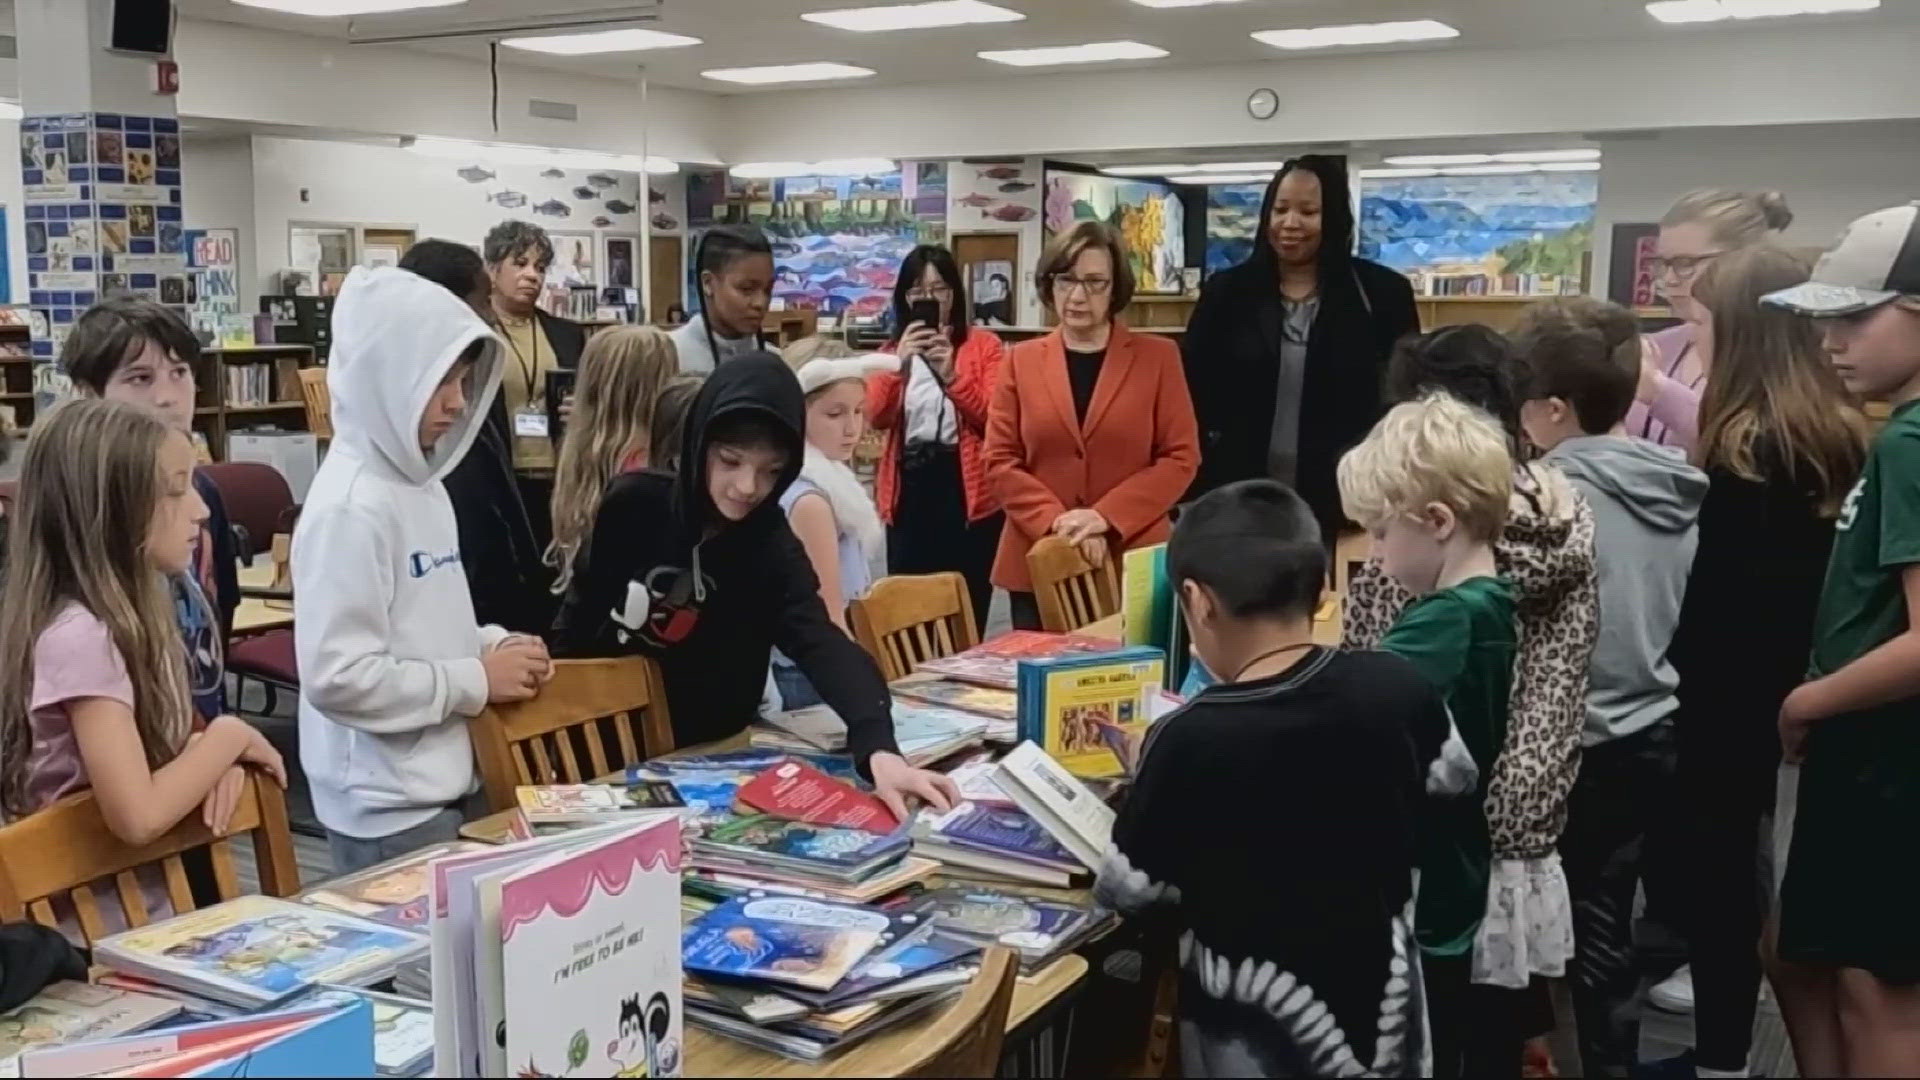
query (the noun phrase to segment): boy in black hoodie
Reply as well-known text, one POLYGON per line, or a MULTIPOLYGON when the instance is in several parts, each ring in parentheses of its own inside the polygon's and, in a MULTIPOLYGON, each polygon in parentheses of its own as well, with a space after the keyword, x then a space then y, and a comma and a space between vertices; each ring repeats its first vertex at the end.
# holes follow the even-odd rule
POLYGON ((802 462, 805 400, 793 372, 776 355, 763 352, 731 359, 705 380, 687 415, 678 472, 648 468, 618 477, 606 492, 558 619, 553 642, 556 655, 585 656, 643 652, 660 660, 677 743, 685 746, 738 734, 757 714, 772 646, 790 657, 847 725, 849 752, 891 810, 904 819, 909 795, 945 809, 958 797, 950 779, 909 765, 898 753, 892 730, 890 695, 876 663, 832 623, 819 597, 817 577, 778 505, 778 496, 798 477, 802 462))

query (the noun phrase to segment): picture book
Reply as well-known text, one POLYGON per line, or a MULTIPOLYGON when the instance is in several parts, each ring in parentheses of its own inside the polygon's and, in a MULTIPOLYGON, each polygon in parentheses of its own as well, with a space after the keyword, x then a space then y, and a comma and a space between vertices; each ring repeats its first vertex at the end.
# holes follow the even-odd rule
POLYGON ((1015 630, 1005 633, 955 655, 923 662, 916 667, 918 671, 1003 690, 1015 690, 1018 684, 1017 669, 1019 662, 1056 658, 1083 653, 1108 652, 1120 644, 1111 639, 1078 635, 1015 630))
POLYGON ((874 908, 826 902, 797 897, 751 894, 719 905, 686 930, 682 940, 682 958, 687 970, 713 976, 753 979, 826 991, 838 985, 870 952, 919 924, 922 917, 914 913, 895 915, 874 908))
MULTIPOLYGON (((893 866, 857 883, 830 882, 803 876, 782 874, 778 869, 739 863, 731 870, 714 867, 695 867, 689 871, 685 880, 687 887, 703 886, 722 899, 757 889, 775 893, 854 903, 870 903, 912 886, 924 883, 940 871, 940 863, 934 860, 907 856, 893 866)), ((721 860, 703 860, 717 863, 721 860)))
POLYGON ((946 843, 989 852, 1005 857, 1071 871, 1088 869, 1031 816, 1017 807, 998 807, 963 802, 931 823, 927 834, 946 843))
POLYGON ((362 983, 389 977, 397 962, 422 952, 428 943, 418 934, 329 909, 257 895, 249 895, 105 938, 95 944, 94 961, 112 969, 174 985, 218 1000, 243 1005, 267 1005, 322 982, 362 983))
POLYGON ((1111 839, 1115 815, 1111 808, 1082 782, 1033 742, 1024 742, 1008 753, 999 763, 996 778, 1001 788, 1087 867, 1097 872, 1111 839))
POLYGON ((1011 807, 1016 805, 1010 796, 1002 789, 994 778, 998 766, 991 756, 982 754, 953 767, 947 774, 959 789, 962 800, 982 805, 1011 807))
POLYGON ((26 1002, 0 1014, 0 1059, 10 1059, 25 1050, 41 1046, 83 1042, 112 1037, 143 1030, 181 1014, 186 1007, 178 1001, 125 990, 72 981, 58 981, 47 986, 26 1002))
POLYGON ((417 1075, 431 1062, 434 1045, 434 1029, 431 1002, 352 987, 326 985, 290 1003, 290 1007, 323 1006, 343 1008, 364 1000, 372 1010, 374 1038, 374 1062, 376 1070, 381 1076, 404 1077, 417 1075))
POLYGON ((454 841, 434 845, 347 876, 326 882, 299 895, 301 901, 421 933, 427 930, 428 866, 432 859, 486 847, 475 842, 454 841))
POLYGON ((1019 662, 1020 736, 1038 744, 1075 775, 1098 778, 1130 773, 1164 683, 1165 659, 1160 649, 1141 646, 1100 653, 1019 662))
POLYGON ((670 782, 687 806, 682 817, 691 831, 703 831, 735 817, 735 797, 740 786, 774 764, 791 757, 804 762, 837 779, 853 782, 857 776, 849 757, 790 753, 773 748, 705 755, 661 758, 628 768, 628 786, 649 782, 670 782))
POLYGON ((107 1075, 133 1077, 266 1076, 326 1076, 349 1077, 375 1075, 371 1008, 361 1001, 342 1008, 323 1005, 301 1007, 88 1042, 28 1050, 19 1059, 20 1075, 29 1077, 107 1075))
POLYGON ((626 785, 600 784, 526 785, 516 787, 517 808, 531 826, 606 823, 625 814, 662 809, 675 809, 687 805, 669 781, 641 781, 626 785))
POLYGON ((978 944, 940 933, 934 920, 924 920, 917 929, 876 950, 854 968, 840 984, 825 993, 790 988, 789 993, 820 1010, 830 1010, 870 1001, 885 999, 887 988, 905 980, 916 979, 940 968, 956 966, 976 956, 980 950, 978 944))
POLYGON ((819 1061, 843 1051, 887 1029, 949 1002, 956 992, 925 994, 919 997, 890 1003, 885 1009, 862 1009, 865 1020, 856 1025, 834 1024, 831 1031, 823 1030, 825 1026, 816 1022, 799 1021, 762 1027, 730 1015, 707 1009, 689 1009, 689 1020, 700 1026, 776 1054, 798 1061, 819 1061))
POLYGON ((498 939, 481 945, 498 951, 504 988, 505 1070, 486 1075, 679 1076, 684 1066, 680 958, 680 831, 678 818, 661 816, 607 838, 483 880, 483 887, 498 893, 498 939))
MULTIPOLYGON (((1017 697, 1011 688, 1001 689, 974 685, 935 675, 910 675, 889 685, 896 698, 920 701, 987 718, 991 721, 1011 722, 1017 720, 1018 710, 1017 697)), ((991 739, 994 733, 991 728, 986 735, 991 739)))
POLYGON ((762 814, 732 818, 691 841, 697 863, 704 852, 751 862, 766 862, 842 880, 859 880, 902 855, 911 842, 904 828, 883 836, 862 830, 811 825, 762 814))
POLYGON ((683 998, 688 1004, 729 1013, 757 1025, 799 1019, 814 1010, 808 1005, 784 994, 757 990, 749 986, 689 978, 683 982, 683 998))
POLYGON ((737 804, 781 818, 812 824, 855 829, 884 835, 900 827, 898 819, 877 797, 836 780, 797 760, 786 760, 768 769, 740 788, 736 798, 737 804))
MULTIPOLYGON (((895 740, 902 756, 910 762, 923 767, 977 743, 984 737, 990 722, 986 718, 954 709, 897 699, 892 706, 895 740)), ((846 748, 846 728, 843 720, 829 706, 820 705, 766 716, 751 732, 753 745, 804 751, 840 752, 846 748)))
POLYGON ((1167 544, 1162 543, 1126 551, 1122 557, 1121 592, 1123 622, 1126 644, 1167 649, 1172 621, 1180 617, 1166 566, 1167 544))
POLYGON ((995 944, 1010 948, 1026 959, 1054 955, 1096 919, 1095 911, 1087 907, 983 888, 948 886, 925 893, 905 909, 935 921, 938 933, 984 944, 995 944))

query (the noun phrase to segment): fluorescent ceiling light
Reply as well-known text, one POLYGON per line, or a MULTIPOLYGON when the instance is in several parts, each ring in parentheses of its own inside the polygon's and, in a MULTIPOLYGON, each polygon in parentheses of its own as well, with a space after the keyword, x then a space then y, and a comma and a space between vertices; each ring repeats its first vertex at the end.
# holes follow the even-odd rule
POLYGON ((1493 162, 1493 155, 1481 153, 1464 154, 1396 155, 1383 158, 1384 165, 1393 166, 1425 167, 1482 164, 1493 162))
POLYGON ((750 85, 821 81, 867 77, 875 74, 874 69, 832 62, 810 62, 794 64, 706 70, 701 73, 704 78, 750 85))
POLYGON ((501 43, 512 48, 558 55, 583 55, 605 53, 630 52, 697 45, 703 42, 699 38, 640 28, 626 28, 574 34, 508 38, 501 43))
POLYGON ((1397 155, 1383 157, 1383 164, 1390 166, 1421 167, 1437 167, 1494 164, 1569 162, 1590 162, 1599 160, 1602 152, 1596 148, 1559 150, 1525 151, 1490 153, 1397 155))
POLYGON ((1492 154, 1492 160, 1499 162, 1518 163, 1576 162, 1598 161, 1601 157, 1601 151, 1596 148, 1583 148, 1581 149, 1505 152, 1492 154))
POLYGON ((1194 172, 1210 173, 1276 172, 1284 166, 1285 161, 1270 161, 1268 162, 1234 162, 1201 164, 1193 167, 1194 172))
POLYGON ((22 106, 16 102, 6 101, 0 101, 0 121, 20 121, 24 115, 22 106))
POLYGON ((931 2, 843 9, 804 13, 800 17, 806 21, 854 32, 883 32, 944 27, 960 25, 1019 21, 1027 18, 1023 13, 977 0, 931 0, 931 2))
POLYGON ((1600 161, 1586 161, 1584 162, 1555 162, 1537 163, 1534 167, 1535 171, 1550 172, 1576 172, 1599 171, 1601 167, 1600 161))
POLYGON ((1880 0, 1659 0, 1645 5, 1649 14, 1663 23, 1678 24, 1795 16, 1819 15, 1871 11, 1880 7, 1880 0))
POLYGON ((1439 174, 1439 170, 1430 168, 1374 168, 1359 170, 1359 176, 1363 179, 1384 179, 1430 177, 1439 174))
POLYGON ((1174 176, 1167 178, 1174 183, 1188 185, 1229 185, 1265 183, 1271 179, 1271 173, 1204 173, 1181 176, 1174 176))
POLYGON ((898 163, 892 159, 870 158, 828 160, 815 162, 785 161, 743 163, 729 168, 730 175, 744 179, 769 179, 793 176, 861 176, 890 173, 898 170, 898 163))
POLYGON ((1181 173, 1189 173, 1198 171, 1198 166, 1186 164, 1166 164, 1164 165, 1145 165, 1111 166, 1103 167, 1102 171, 1110 175, 1123 176, 1164 176, 1181 173))
POLYGON ((239 5, 311 17, 333 17, 391 13, 419 9, 448 7, 463 4, 467 0, 235 0, 239 5))
POLYGON ((1449 39, 1459 36, 1459 31, 1445 23, 1429 19, 1406 21, 1258 31, 1250 36, 1273 47, 1292 50, 1371 45, 1449 39))
POLYGON ((982 51, 977 54, 980 58, 1002 64, 1023 67, 1154 59, 1168 55, 1167 50, 1133 41, 1110 41, 1067 46, 982 51))
POLYGON ((579 169, 606 169, 653 174, 672 174, 678 171, 679 165, 671 159, 580 150, 430 137, 419 137, 403 145, 412 152, 433 157, 504 164, 509 163, 579 169))
POLYGON ((1152 8, 1182 8, 1241 2, 1241 0, 1132 0, 1139 5, 1152 8))
POLYGON ((1440 175, 1451 176, 1492 175, 1513 175, 1543 172, 1576 172, 1599 171, 1600 162, 1559 162, 1555 163, 1499 163, 1446 167, 1436 170, 1440 175))

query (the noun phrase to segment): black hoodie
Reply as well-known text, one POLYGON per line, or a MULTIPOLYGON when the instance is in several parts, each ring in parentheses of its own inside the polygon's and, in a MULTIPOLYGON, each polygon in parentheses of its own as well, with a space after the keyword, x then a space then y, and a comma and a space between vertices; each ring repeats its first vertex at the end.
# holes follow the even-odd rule
POLYGON ((1352 255, 1355 222, 1345 167, 1341 160, 1309 155, 1293 160, 1273 178, 1264 196, 1253 250, 1244 262, 1208 277, 1183 340, 1183 361, 1201 435, 1202 461, 1190 498, 1237 480, 1268 476, 1284 313, 1279 286, 1279 262, 1265 229, 1281 180, 1291 171, 1305 169, 1321 179, 1324 209, 1319 265, 1320 307, 1310 334, 1299 410, 1297 487, 1330 536, 1344 519, 1333 471, 1341 454, 1359 442, 1384 412, 1382 385, 1388 354, 1399 337, 1420 329, 1411 283, 1396 271, 1352 255))
POLYGON ((791 371, 776 355, 760 352, 732 359, 706 378, 687 415, 678 474, 649 468, 614 479, 600 506, 590 538, 577 557, 574 575, 555 628, 554 647, 559 656, 608 656, 639 652, 659 658, 677 743, 684 746, 734 736, 757 716, 773 646, 785 652, 847 724, 849 749, 864 773, 870 753, 895 750, 889 693, 875 661, 829 620, 810 561, 777 502, 799 474, 803 457, 804 397, 791 371), (787 450, 787 464, 770 494, 743 521, 724 521, 709 497, 705 466, 709 434, 721 419, 745 411, 767 418, 787 450))

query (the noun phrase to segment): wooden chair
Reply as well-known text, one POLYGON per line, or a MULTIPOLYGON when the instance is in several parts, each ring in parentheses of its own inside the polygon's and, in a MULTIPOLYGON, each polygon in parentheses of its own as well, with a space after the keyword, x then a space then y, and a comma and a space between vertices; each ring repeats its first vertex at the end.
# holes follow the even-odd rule
POLYGON ((1077 546, 1058 536, 1047 536, 1030 547, 1027 561, 1044 630, 1056 633, 1068 633, 1120 612, 1120 588, 1114 559, 1110 558, 1099 568, 1089 563, 1077 546))
POLYGON ((327 366, 309 366, 299 369, 299 379, 309 430, 320 440, 330 440, 333 436, 330 408, 330 393, 327 383, 327 366))
POLYGON ((983 952, 979 970, 957 1001, 919 1036, 914 1047, 922 1052, 918 1060, 906 1061, 897 1075, 904 1077, 993 1077, 997 1075, 1018 968, 1009 949, 993 948, 983 952))
POLYGON ((890 576, 875 583, 865 596, 852 601, 848 611, 854 639, 876 659, 889 683, 912 673, 918 663, 959 653, 980 643, 965 578, 956 572, 914 576, 890 576))
POLYGON ((516 807, 516 786, 595 782, 612 773, 674 749, 673 732, 657 665, 645 657, 557 661, 554 679, 530 701, 490 706, 471 726, 477 760, 490 809, 496 812, 516 807))
POLYGON ((64 896, 71 904, 88 945, 118 928, 103 917, 101 903, 108 889, 116 897, 128 929, 151 923, 137 869, 155 864, 164 876, 168 899, 176 914, 196 909, 182 853, 205 848, 220 901, 242 896, 231 848, 231 837, 251 832, 261 893, 289 897, 301 889, 283 794, 271 782, 251 775, 226 837, 216 837, 202 824, 198 808, 161 838, 140 847, 129 846, 111 833, 91 792, 76 793, 0 828, 0 923, 30 919, 46 926, 60 928, 53 900, 64 896))

